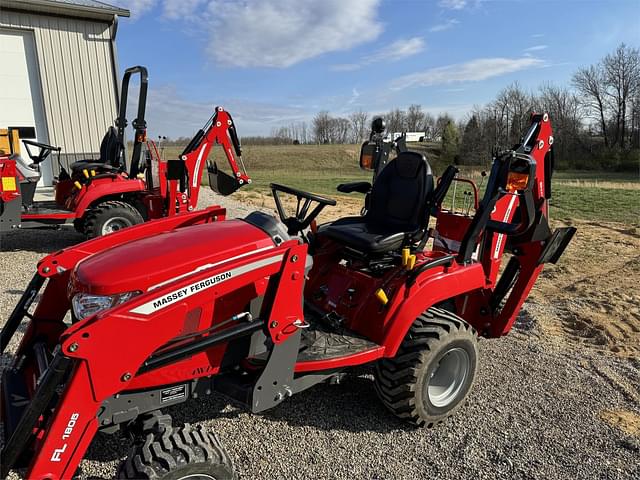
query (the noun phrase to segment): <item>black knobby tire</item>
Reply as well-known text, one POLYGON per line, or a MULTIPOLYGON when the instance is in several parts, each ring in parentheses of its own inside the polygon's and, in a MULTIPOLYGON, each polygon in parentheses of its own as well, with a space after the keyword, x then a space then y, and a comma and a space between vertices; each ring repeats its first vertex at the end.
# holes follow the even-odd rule
POLYGON ((121 464, 117 477, 121 479, 176 480, 188 478, 195 478, 219 480, 235 479, 232 463, 220 441, 216 435, 200 426, 193 426, 186 424, 180 428, 166 427, 159 427, 148 433, 133 446, 126 460, 121 464))
POLYGON ((88 238, 93 238, 134 225, 145 222, 139 211, 132 205, 128 203, 120 201, 107 201, 97 205, 85 214, 84 227, 84 232, 88 238))
POLYGON ((462 405, 472 386, 475 379, 478 354, 476 331, 462 319, 451 312, 438 308, 431 308, 416 319, 404 339, 395 357, 378 361, 375 370, 375 385, 378 395, 387 408, 398 417, 414 425, 432 427, 451 415, 462 405))

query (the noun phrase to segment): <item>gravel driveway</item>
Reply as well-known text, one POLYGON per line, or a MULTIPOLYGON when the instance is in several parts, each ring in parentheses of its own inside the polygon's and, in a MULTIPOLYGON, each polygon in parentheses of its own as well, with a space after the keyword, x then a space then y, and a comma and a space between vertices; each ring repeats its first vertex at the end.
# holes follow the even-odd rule
MULTIPOLYGON (((626 360, 607 353, 556 346, 541 336, 535 322, 536 304, 525 306, 519 327, 504 339, 480 341, 480 364, 478 378, 467 405, 453 418, 431 430, 406 427, 385 410, 375 396, 371 372, 365 368, 346 377, 340 385, 319 385, 290 399, 265 414, 253 415, 238 409, 223 398, 209 398, 199 403, 189 403, 169 411, 177 422, 203 423, 218 432, 229 450, 241 479, 301 478, 379 479, 466 478, 625 479, 640 478, 640 443, 637 437, 629 436, 600 419, 603 411, 620 409, 640 413, 640 359, 626 360)), ((18 231, 2 237, 0 259, 0 319, 4 322, 34 272, 37 260, 48 253, 80 241, 81 237, 72 231, 41 231, 18 231)), ((119 437, 99 434, 94 440, 81 467, 82 478, 112 478, 119 460, 126 455, 127 443, 119 437)), ((216 198, 210 191, 202 191, 202 206, 220 202, 227 206, 230 216, 243 215, 249 209, 231 200, 216 198)))

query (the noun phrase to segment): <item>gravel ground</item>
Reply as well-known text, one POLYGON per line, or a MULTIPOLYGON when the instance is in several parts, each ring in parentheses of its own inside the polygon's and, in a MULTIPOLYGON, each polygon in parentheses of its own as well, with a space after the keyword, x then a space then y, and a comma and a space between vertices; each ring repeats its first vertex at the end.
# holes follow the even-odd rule
MULTIPOLYGON (((484 478, 611 479, 640 478, 640 441, 603 421, 600 416, 604 410, 626 410, 640 414, 640 359, 621 359, 607 353, 556 345, 545 340, 536 324, 536 305, 528 305, 523 311, 518 328, 504 339, 480 341, 480 366, 477 380, 468 402, 454 418, 431 430, 407 427, 390 415, 375 397, 370 369, 364 368, 347 377, 338 385, 319 385, 290 399, 265 414, 253 415, 238 409, 223 398, 212 397, 201 402, 184 405, 169 411, 177 422, 202 423, 214 429, 224 440, 241 479, 284 478, 396 479, 439 478, 474 479, 484 478)), ((2 237, 0 260, 0 319, 6 319, 34 271, 37 260, 46 254, 82 240, 74 231, 19 231, 2 237)), ((81 467, 82 478, 113 478, 116 466, 127 453, 127 442, 119 437, 99 434, 92 444, 81 467)), ((246 214, 248 207, 203 191, 202 205, 223 201, 231 216, 246 214)))

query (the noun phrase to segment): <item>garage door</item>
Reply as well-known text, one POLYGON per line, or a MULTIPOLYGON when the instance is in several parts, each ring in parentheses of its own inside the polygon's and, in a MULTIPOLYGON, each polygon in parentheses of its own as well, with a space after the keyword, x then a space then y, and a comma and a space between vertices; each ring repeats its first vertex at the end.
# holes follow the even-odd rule
MULTIPOLYGON (((40 80, 33 32, 18 30, 0 29, 0 128, 15 127, 34 127, 37 141, 48 143, 48 138, 45 121, 40 80)), ((52 181, 51 159, 47 159, 41 166, 42 174, 40 185, 51 185, 52 181)), ((22 145, 22 155, 27 158, 26 149, 22 145)))

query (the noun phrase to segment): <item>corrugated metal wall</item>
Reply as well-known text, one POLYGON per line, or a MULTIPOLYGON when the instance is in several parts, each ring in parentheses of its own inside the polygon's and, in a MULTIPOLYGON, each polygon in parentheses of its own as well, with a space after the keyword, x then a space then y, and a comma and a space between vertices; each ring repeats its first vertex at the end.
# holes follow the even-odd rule
MULTIPOLYGON (((40 73, 46 121, 50 143, 62 147, 62 157, 67 164, 79 159, 96 157, 103 136, 117 115, 116 96, 109 24, 96 21, 18 12, 0 9, 0 27, 26 29, 34 32, 40 73)), ((54 161, 54 173, 59 170, 54 161)))

